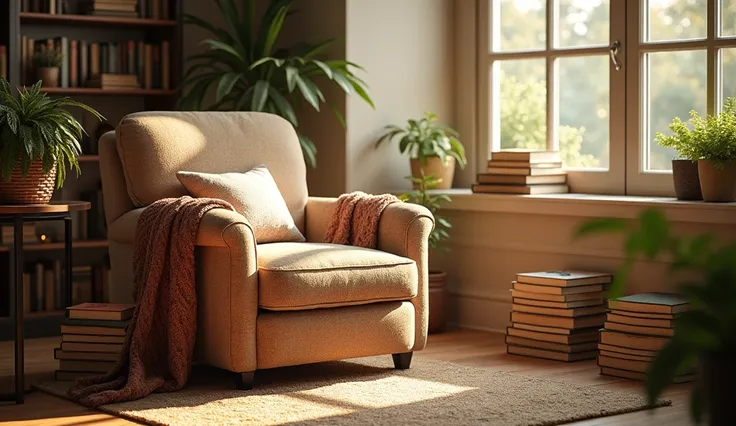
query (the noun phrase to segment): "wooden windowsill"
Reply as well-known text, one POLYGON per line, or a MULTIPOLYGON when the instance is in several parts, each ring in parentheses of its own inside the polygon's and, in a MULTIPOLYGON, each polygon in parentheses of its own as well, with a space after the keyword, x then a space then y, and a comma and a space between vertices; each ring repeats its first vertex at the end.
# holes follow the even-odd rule
POLYGON ((431 191, 451 195, 452 201, 443 207, 448 210, 546 215, 589 217, 606 217, 635 218, 641 210, 649 208, 660 208, 672 221, 683 222, 723 224, 736 224, 736 203, 708 203, 700 201, 679 201, 673 198, 637 196, 579 194, 514 195, 504 194, 474 194, 469 188, 431 191))

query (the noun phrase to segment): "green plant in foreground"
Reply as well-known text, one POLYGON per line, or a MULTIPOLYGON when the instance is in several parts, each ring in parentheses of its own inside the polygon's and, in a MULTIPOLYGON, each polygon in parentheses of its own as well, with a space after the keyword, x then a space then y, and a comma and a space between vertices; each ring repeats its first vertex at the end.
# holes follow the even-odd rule
POLYGON ((441 206, 441 202, 451 202, 450 196, 443 194, 433 194, 428 191, 434 188, 442 180, 433 175, 425 176, 422 169, 422 176, 418 178, 411 176, 405 178, 417 185, 417 189, 399 196, 403 201, 421 205, 427 208, 434 216, 435 226, 429 237, 429 244, 431 248, 443 251, 448 252, 449 248, 442 245, 442 242, 448 239, 449 235, 448 231, 451 227, 450 221, 438 214, 441 206))
MULTIPOLYGON (((624 249, 627 259, 616 275, 608 296, 612 298, 622 296, 631 267, 640 255, 650 261, 662 255, 669 257, 671 272, 681 271, 694 278, 678 283, 677 289, 690 300, 690 309, 676 318, 674 337, 658 352, 647 373, 646 387, 650 404, 655 401, 678 373, 690 371, 701 358, 714 354, 724 354, 732 356, 736 353, 736 243, 718 244, 713 235, 703 234, 690 237, 673 236, 668 222, 662 212, 652 209, 643 212, 633 226, 623 219, 595 219, 583 224, 575 234, 579 236, 608 232, 624 233, 625 239, 624 249)), ((691 396, 691 417, 699 423, 707 403, 703 390, 698 383, 693 389, 691 396)))
POLYGON ((708 115, 704 118, 695 111, 690 111, 690 118, 687 123, 676 117, 669 127, 674 135, 665 135, 657 132, 655 139, 658 144, 665 147, 670 147, 676 150, 682 158, 693 160, 711 160, 715 162, 717 167, 722 168, 726 162, 736 159, 736 99, 728 97, 722 111, 715 115, 708 115))
POLYGON ((26 177, 31 164, 36 161, 42 161, 44 173, 49 173, 55 166, 57 171, 56 181, 57 187, 61 187, 65 179, 67 166, 74 168, 79 173, 78 156, 81 152, 79 141, 85 132, 79 123, 64 107, 78 107, 91 113, 99 119, 105 119, 98 112, 86 105, 65 97, 52 99, 40 91, 41 87, 40 81, 29 88, 20 88, 17 99, 13 96, 8 81, 0 77, 0 164, 2 178, 9 182, 12 173, 16 167, 21 166, 22 177, 26 177))
POLYGON ((43 50, 36 51, 34 55, 33 60, 34 65, 38 68, 49 67, 61 67, 63 60, 63 56, 61 52, 55 49, 41 49, 43 50))
POLYGON ((402 154, 408 154, 411 158, 420 160, 422 164, 426 164, 427 157, 439 157, 444 164, 448 155, 454 157, 462 169, 467 163, 463 146, 456 131, 449 127, 435 123, 438 118, 434 113, 425 112, 424 117, 418 120, 410 119, 405 129, 395 125, 386 126, 387 131, 376 143, 376 148, 388 140, 399 139, 399 149, 402 154))
MULTIPOLYGON (((180 108, 191 109, 258 111, 280 115, 298 129, 298 120, 293 103, 305 101, 318 112, 322 103, 328 103, 317 83, 321 80, 337 86, 347 94, 356 94, 373 108, 374 106, 365 82, 354 74, 353 69, 363 69, 356 64, 345 60, 322 60, 317 57, 335 40, 331 39, 314 44, 300 44, 287 48, 275 48, 287 17, 293 13, 291 9, 294 0, 270 0, 263 16, 257 25, 255 15, 255 0, 244 0, 239 10, 234 0, 216 0, 215 4, 223 15, 227 27, 221 28, 194 15, 184 15, 184 23, 196 25, 214 36, 201 42, 210 47, 207 52, 193 55, 187 58, 189 65, 183 85, 188 91, 179 101, 180 108), (216 88, 215 104, 204 107, 203 100, 210 87, 216 88)), ((297 133, 307 163, 316 168, 316 148, 313 142, 303 134, 297 133)), ((336 108, 330 105, 341 124, 345 126, 345 120, 336 108)))

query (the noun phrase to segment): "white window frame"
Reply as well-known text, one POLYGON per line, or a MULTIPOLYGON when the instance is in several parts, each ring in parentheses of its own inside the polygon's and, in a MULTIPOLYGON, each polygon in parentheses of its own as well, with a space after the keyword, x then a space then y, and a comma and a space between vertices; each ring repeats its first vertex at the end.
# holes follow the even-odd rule
MULTIPOLYGON (((479 153, 488 153, 477 161, 478 170, 486 170, 488 157, 500 149, 500 140, 492 133, 498 129, 492 122, 494 118, 494 96, 491 75, 495 63, 507 59, 538 59, 542 58, 546 59, 547 105, 547 149, 554 150, 559 149, 553 124, 558 122, 557 108, 558 90, 555 78, 558 58, 593 55, 609 56, 609 46, 583 47, 555 47, 557 18, 553 0, 546 0, 546 44, 544 50, 535 50, 504 52, 492 52, 490 44, 490 32, 493 26, 494 14, 491 5, 492 1, 497 7, 500 3, 493 0, 480 0, 478 6, 478 47, 479 57, 478 66, 479 108, 478 115, 479 153)), ((625 67, 617 71, 609 60, 610 93, 609 128, 610 133, 608 170, 568 170, 568 179, 572 192, 608 194, 624 194, 625 188, 625 125, 625 67)), ((611 7, 610 40, 618 40, 622 45, 626 35, 624 29, 625 9, 622 1, 614 0, 611 7)), ((624 62, 623 54, 619 53, 619 61, 624 62)))
POLYGON ((645 164, 647 145, 644 140, 647 136, 645 99, 647 95, 646 84, 646 66, 645 53, 684 50, 706 50, 707 64, 706 86, 707 90, 707 113, 711 114, 722 106, 719 83, 718 50, 723 47, 736 48, 736 37, 720 37, 720 18, 718 14, 718 0, 707 0, 707 33, 705 39, 696 39, 683 41, 645 42, 648 9, 645 1, 627 0, 627 22, 638 23, 627 27, 627 39, 636 42, 630 42, 627 51, 627 61, 635 66, 630 66, 627 72, 627 98, 633 101, 628 102, 627 117, 627 193, 638 195, 670 196, 674 194, 671 171, 645 171, 645 164))
MULTIPOLYGON (((671 171, 646 171, 644 165, 646 145, 643 140, 646 135, 644 97, 647 93, 644 87, 645 54, 649 52, 702 49, 707 51, 707 114, 719 110, 721 105, 718 51, 721 47, 736 48, 736 36, 720 37, 719 0, 707 0, 707 38, 684 41, 644 42, 647 2, 638 0, 611 0, 610 21, 610 42, 618 40, 622 46, 618 57, 622 66, 620 72, 614 69, 613 63, 609 61, 610 72, 609 171, 590 171, 568 170, 571 192, 624 195, 674 196, 671 171)), ((557 104, 557 90, 553 77, 555 59, 568 56, 608 54, 608 47, 577 48, 554 48, 557 20, 553 0, 547 0, 546 49, 537 51, 491 52, 490 35, 493 19, 491 4, 499 0, 477 0, 477 82, 478 94, 477 103, 478 130, 476 169, 483 172, 493 151, 500 149, 497 138, 493 137, 494 126, 492 122, 494 109, 491 76, 494 62, 505 59, 546 58, 547 67, 547 149, 557 149, 557 143, 551 124, 557 122, 556 108, 548 108, 557 104)))

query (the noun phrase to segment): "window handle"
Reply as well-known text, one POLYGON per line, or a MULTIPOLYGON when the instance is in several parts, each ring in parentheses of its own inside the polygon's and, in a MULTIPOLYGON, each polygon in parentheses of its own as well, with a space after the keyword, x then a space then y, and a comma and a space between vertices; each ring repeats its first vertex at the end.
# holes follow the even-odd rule
POLYGON ((622 66, 620 61, 618 55, 621 49, 621 44, 617 39, 609 46, 609 51, 610 57, 616 71, 620 71, 622 66))

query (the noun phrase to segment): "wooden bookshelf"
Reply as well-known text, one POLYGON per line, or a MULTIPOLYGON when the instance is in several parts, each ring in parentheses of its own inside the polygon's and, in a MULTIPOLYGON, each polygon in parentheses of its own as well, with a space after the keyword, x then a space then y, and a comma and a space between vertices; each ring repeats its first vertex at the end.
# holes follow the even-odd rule
MULTIPOLYGON (((154 82, 148 89, 107 89, 86 87, 88 82, 76 79, 76 87, 46 87, 41 90, 51 96, 67 96, 85 103, 101 112, 114 127, 125 114, 139 111, 175 109, 178 91, 183 75, 183 0, 163 0, 161 12, 168 6, 168 19, 71 14, 36 13, 39 9, 21 9, 23 1, 18 0, 0 1, 0 45, 6 46, 9 82, 13 90, 36 81, 28 79, 29 69, 22 69, 21 40, 23 36, 36 40, 64 40, 62 46, 69 42, 68 55, 79 61, 82 56, 78 49, 72 56, 71 41, 99 44, 102 56, 102 45, 116 43, 116 50, 124 42, 158 46, 152 55, 154 82), (163 53, 160 49, 165 41, 168 47, 168 71, 160 64, 163 53), (163 74, 168 77, 169 90, 155 88, 164 86, 163 74)), ((100 160, 95 139, 91 140, 78 160, 84 167, 80 178, 70 173, 63 189, 57 192, 63 200, 79 199, 82 193, 88 191, 94 193, 100 186, 98 165, 100 160)), ((108 240, 103 239, 73 241, 74 266, 101 266, 107 263, 108 240)), ((26 337, 57 335, 64 315, 62 311, 27 313, 25 322, 26 337)), ((30 242, 24 245, 26 266, 60 259, 64 246, 63 240, 49 243, 30 242)), ((7 316, 0 317, 0 340, 12 339, 13 291, 0 273, 0 312, 7 316)), ((9 271, 12 258, 9 246, 0 245, 0 271, 9 271)), ((78 117, 92 139, 98 137, 96 122, 88 117, 78 117)), ((116 65, 122 62, 128 64, 130 59, 118 59, 106 67, 118 72, 133 71, 129 67, 116 65)), ((81 13, 83 0, 68 0, 69 11, 81 13)), ((144 85, 138 65, 141 59, 136 48, 134 55, 139 84, 144 85)), ((144 53, 145 75, 148 75, 149 56, 144 53)), ((99 72, 105 72, 103 65, 100 61, 99 72)), ((123 53, 116 58, 131 58, 123 53)), ((73 79, 69 79, 69 86, 74 85, 73 79)), ((38 0, 43 4, 50 0, 38 0)), ((81 62, 76 62, 78 71, 81 62)), ((29 59, 25 55, 24 64, 29 59)), ((41 6, 41 10, 50 10, 41 6)))
POLYGON ((21 12, 20 17, 21 24, 71 25, 104 26, 135 27, 135 28, 148 27, 176 27, 179 23, 175 20, 171 20, 140 18, 119 17, 109 16, 98 16, 67 14, 56 14, 21 12))
MULTIPOLYGON (((64 241, 59 242, 43 243, 36 243, 24 244, 24 251, 39 251, 64 250, 64 241)), ((75 249, 102 248, 108 248, 108 240, 78 240, 72 242, 72 247, 75 249)), ((12 246, 4 245, 0 245, 0 252, 8 252, 12 246)))
POLYGON ((49 94, 69 96, 146 96, 169 96, 174 95, 178 92, 175 90, 151 89, 111 89, 91 88, 77 87, 75 88, 42 88, 41 91, 49 94))

